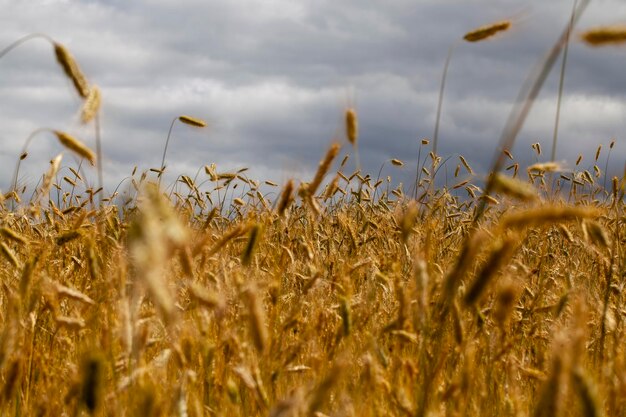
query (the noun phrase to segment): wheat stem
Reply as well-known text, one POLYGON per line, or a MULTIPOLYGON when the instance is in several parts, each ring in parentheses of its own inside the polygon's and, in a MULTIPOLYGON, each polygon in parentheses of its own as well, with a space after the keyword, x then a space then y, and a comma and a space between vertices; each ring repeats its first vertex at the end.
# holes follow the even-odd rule
MULTIPOLYGON (((503 165, 505 156, 503 149, 512 149, 516 138, 524 123, 531 109, 535 99, 539 93, 548 75, 566 42, 569 34, 576 23, 588 5, 590 0, 583 0, 576 9, 574 18, 570 21, 561 35, 549 51, 545 58, 541 60, 539 65, 536 70, 522 87, 519 94, 514 107, 510 114, 500 139, 499 144, 495 151, 492 165, 485 189, 484 195, 489 196, 493 190, 495 174, 499 172, 503 165)), ((482 199, 479 204, 475 212, 473 223, 474 227, 483 214, 487 203, 486 199, 482 199)))
POLYGON ((567 61, 571 32, 574 22, 577 4, 578 0, 574 0, 570 21, 570 25, 568 26, 561 67, 557 100, 557 105, 553 135, 553 140, 551 154, 551 161, 554 162, 556 157, 557 144, 560 115, 562 96, 564 84, 565 72, 567 61))
POLYGON ((437 155, 438 147, 438 139, 440 120, 442 108, 443 98, 448 70, 452 55, 454 50, 458 44, 456 41, 449 49, 444 66, 440 85, 439 94, 435 124, 435 129, 434 129, 432 150, 433 154, 437 155))
POLYGON ((162 177, 165 169, 165 160, 168 147, 174 125, 176 121, 192 126, 202 128, 206 126, 206 124, 203 120, 184 115, 182 115, 174 118, 171 123, 166 140, 162 157, 162 161, 160 167, 160 171, 158 175, 158 184, 160 187, 162 177))
POLYGON ((54 40, 47 35, 42 33, 34 33, 25 36, 15 41, 3 49, 0 53, 0 59, 10 52, 12 50, 24 43, 32 39, 37 38, 42 38, 46 40, 52 44, 54 44, 54 40))

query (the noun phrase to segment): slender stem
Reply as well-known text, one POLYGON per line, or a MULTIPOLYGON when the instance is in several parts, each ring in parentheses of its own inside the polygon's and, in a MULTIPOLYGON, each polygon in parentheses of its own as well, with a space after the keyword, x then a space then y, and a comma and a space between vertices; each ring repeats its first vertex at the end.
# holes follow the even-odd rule
POLYGON ((166 193, 168 189, 171 188, 170 193, 169 191, 168 198, 172 199, 171 198, 172 194, 176 192, 178 192, 178 183, 179 179, 184 175, 182 174, 181 174, 177 176, 175 181, 173 183, 166 187, 165 191, 166 193))
POLYGON ((456 42, 449 48, 447 57, 444 66, 444 68, 441 80, 439 95, 436 118, 435 127, 433 138, 432 153, 431 178, 430 177, 431 182, 429 185, 429 194, 432 194, 435 186, 435 172, 437 156, 438 139, 440 120, 442 107, 443 97, 447 75, 448 70, 453 52, 458 42, 456 42))
POLYGON ((557 144, 561 105, 565 74, 565 70, 567 61, 570 37, 571 37, 571 29, 573 28, 576 11, 576 8, 578 0, 574 0, 569 27, 568 25, 563 55, 559 83, 555 121, 553 136, 553 141, 551 153, 551 161, 554 162, 556 157, 557 144))
MULTIPOLYGON (((379 170, 375 183, 377 183, 380 179, 380 178, 383 168, 385 165, 389 160, 385 160, 387 161, 384 161, 379 170)), ((372 201, 374 201, 376 197, 378 189, 378 187, 376 187, 373 194, 372 201)))
POLYGON ((18 159, 14 173, 11 190, 17 192, 17 184, 21 162, 23 158, 22 157, 27 151, 29 145, 33 138, 38 134, 45 131, 51 131, 47 128, 38 128, 29 135, 25 142, 21 152, 18 156, 18 159))
POLYGON ((416 174, 414 188, 414 194, 413 199, 416 199, 417 197, 418 184, 420 179, 421 170, 420 169, 420 165, 422 146, 423 146, 421 140, 420 141, 420 145, 419 145, 417 162, 416 167, 416 174))
MULTIPOLYGON (((598 351, 599 357, 600 365, 602 365, 604 361, 604 348, 606 333, 606 318, 608 311, 611 292, 612 279, 613 273, 613 267, 615 259, 614 253, 611 249, 610 254, 610 263, 605 269, 606 284, 603 302, 602 318, 601 325, 599 343, 598 341, 599 347, 598 351)), ((613 247, 615 249, 615 241, 613 247)))
MULTIPOLYGON (((493 190, 495 176, 500 170, 504 162, 505 155, 503 150, 512 148, 516 138, 524 123, 533 105, 535 99, 539 93, 548 75, 566 42, 568 36, 571 30, 586 8, 590 0, 583 0, 578 6, 575 12, 575 17, 567 26, 564 31, 550 50, 537 69, 522 87, 513 109, 510 114, 493 157, 493 163, 488 175, 487 182, 484 192, 484 196, 489 196, 493 190)), ((479 202, 473 220, 472 227, 476 227, 478 221, 484 212, 487 204, 486 198, 482 198, 479 202)))
POLYGON ((62 169, 58 169, 55 176, 55 183, 52 184, 55 185, 56 185, 57 201, 57 208, 61 208, 60 199, 61 190, 59 186, 58 187, 59 182, 58 177, 59 179, 59 171, 62 169))
MULTIPOLYGON (((78 168, 75 175, 74 180, 75 182, 78 181, 78 174, 81 169, 83 159, 82 157, 79 163, 78 168)), ((70 204, 71 206, 72 202, 74 194, 75 188, 75 184, 72 188, 70 198, 70 204)))
MULTIPOLYGON (((421 163, 421 165, 419 169, 418 183, 418 187, 422 182, 422 174, 424 171, 425 166, 428 158, 429 158, 429 154, 425 155, 421 163)), ((416 193, 416 199, 417 197, 417 191, 416 193)))
MULTIPOLYGON (((230 180, 226 186, 225 190, 224 195, 220 204, 220 215, 222 215, 222 210, 224 206, 230 186, 231 185, 233 180, 230 180)), ((232 198, 231 199, 232 201, 232 198)), ((229 214, 230 216, 230 213, 229 214)))
POLYGON ((169 129, 163 153, 162 160, 160 167, 160 172, 158 176, 158 184, 160 187, 162 177, 165 167, 165 159, 172 130, 175 123, 178 118, 179 117, 175 117, 172 121, 169 129))
POLYGON ((197 171, 193 179, 193 183, 196 184, 197 179, 201 171, 204 167, 205 166, 201 166, 197 171))
POLYGON ((34 346, 35 342, 35 330, 37 327, 39 317, 37 314, 34 319, 34 322, 31 327, 31 334, 32 332, 30 343, 30 348, 28 364, 27 376, 26 383, 25 404, 25 408, 28 409, 30 395, 33 367, 34 346))
POLYGON ((119 188, 124 181, 134 178, 132 176, 128 176, 124 178, 118 183, 118 184, 111 195, 110 194, 111 198, 114 198, 119 189, 119 188))
MULTIPOLYGON (((433 174, 433 176, 437 174, 440 169, 454 156, 457 156, 457 154, 452 154, 454 155, 451 155, 442 160, 437 166, 433 174)), ((447 178, 446 181, 447 183, 447 178)))
MULTIPOLYGON (((607 192, 606 187, 607 180, 608 174, 608 169, 610 156, 612 149, 612 147, 609 147, 609 149, 606 160, 604 173, 603 190, 605 193, 607 192)), ((607 194, 610 196, 610 193, 607 194)))
POLYGON ((37 38, 42 38, 53 44, 55 43, 53 39, 48 36, 48 35, 40 33, 34 33, 25 36, 19 39, 12 43, 1 51, 0 52, 0 59, 12 50, 24 43, 32 39, 37 38))
MULTIPOLYGON (((42 183, 45 174, 42 174, 39 179, 37 183, 36 183, 32 193, 28 202, 32 204, 34 198, 36 194, 39 195, 40 190, 38 190, 39 184, 42 183)), ((39 200, 40 196, 36 199, 39 200)))
POLYGON ((433 145, 432 150, 435 155, 437 154, 438 137, 440 120, 444 92, 448 69, 451 59, 452 55, 457 43, 454 43, 449 49, 447 57, 445 62, 441 80, 438 102, 437 109, 435 126, 433 138, 433 145))
POLYGON ((98 188, 102 188, 102 191, 99 196, 99 206, 102 207, 102 202, 104 191, 103 168, 103 163, 101 143, 101 135, 100 122, 99 109, 95 116, 94 122, 96 145, 97 158, 98 178, 98 188))
MULTIPOLYGON (((221 199, 221 195, 219 185, 219 180, 217 179, 213 182, 215 182, 215 186, 213 190, 211 191, 217 191, 217 198, 218 204, 222 204, 220 203, 221 199)), ((220 205, 220 217, 222 213, 222 208, 220 205)))

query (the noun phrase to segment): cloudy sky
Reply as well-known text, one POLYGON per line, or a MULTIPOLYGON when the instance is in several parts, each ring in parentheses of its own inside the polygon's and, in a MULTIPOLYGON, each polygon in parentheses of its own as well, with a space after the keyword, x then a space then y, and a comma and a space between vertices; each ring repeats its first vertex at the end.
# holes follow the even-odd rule
MULTIPOLYGON (((251 178, 281 182, 290 177, 308 179, 333 138, 342 138, 342 114, 349 105, 357 108, 360 121, 360 155, 364 170, 375 175, 385 161, 396 157, 406 162, 404 168, 383 171, 408 184, 415 167, 419 139, 432 137, 440 78, 448 48, 472 28, 501 19, 512 19, 513 29, 494 40, 477 44, 459 43, 450 65, 441 121, 439 154, 452 157, 448 173, 453 173, 458 154, 463 154, 478 172, 485 172, 519 87, 568 22, 573 1, 569 0, 109 0, 0 0, 0 50, 22 36, 35 32, 44 33, 68 47, 91 82, 99 85, 103 93, 102 130, 106 186, 109 191, 137 165, 140 171, 158 167, 169 125, 174 117, 184 114, 207 120, 208 129, 196 129, 176 123, 166 159, 170 183, 176 174, 194 175, 199 168, 214 161, 221 172, 249 166, 251 178)), ((56 62, 51 46, 41 38, 27 42, 0 59, 0 141, 0 189, 8 191, 15 163, 26 138, 39 127, 68 131, 94 147, 94 127, 79 124, 80 100, 56 62)), ((575 41, 571 46, 566 79, 557 159, 572 165, 579 153, 584 154, 583 167, 591 168, 597 145, 617 141, 611 157, 611 174, 620 175, 626 159, 626 48, 591 49, 575 41)), ((553 70, 512 152, 525 164, 549 159, 559 72, 553 70), (545 152, 536 158, 529 145, 538 141, 545 152)), ((34 185, 46 168, 46 162, 62 149, 48 133, 36 135, 20 175, 20 183, 34 185)), ((626 23, 626 3, 622 0, 593 0, 578 25, 579 29, 603 24, 626 23)), ((604 150, 600 158, 602 169, 607 155, 604 150)), ((64 163, 74 164, 69 154, 64 163)))

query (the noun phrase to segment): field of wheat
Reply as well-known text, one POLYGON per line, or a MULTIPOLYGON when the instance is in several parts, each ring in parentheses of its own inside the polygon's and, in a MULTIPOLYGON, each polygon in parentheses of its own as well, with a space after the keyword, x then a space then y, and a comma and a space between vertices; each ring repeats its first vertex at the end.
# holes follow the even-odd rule
MULTIPOLYGON (((116 191, 105 193, 99 141, 95 151, 78 139, 62 131, 37 131, 56 138, 66 151, 52 159, 34 190, 21 185, 18 164, 37 149, 27 141, 17 161, 12 188, 0 196, 0 415, 5 416, 397 416, 617 416, 626 410, 625 288, 626 227, 624 201, 626 175, 609 177, 606 168, 614 140, 565 167, 546 158, 538 144, 529 150, 546 161, 522 167, 509 150, 515 135, 505 133, 487 179, 476 174, 463 156, 447 162, 456 166, 453 183, 439 186, 434 177, 442 161, 431 139, 422 139, 418 161, 391 159, 390 166, 416 170, 415 185, 408 191, 389 178, 347 171, 348 153, 357 154, 358 120, 356 108, 345 112, 345 138, 328 147, 313 178, 294 179, 282 184, 248 178, 245 169, 226 173, 209 163, 196 178, 181 174, 173 185, 160 184, 166 165, 167 142, 160 167, 130 174, 131 197, 122 201, 116 191), (58 169, 69 152, 84 160, 63 177, 58 169), (84 174, 89 162, 98 178, 98 186, 84 174), (271 199, 264 190, 275 189, 271 199)), ((49 38, 58 61, 83 101, 82 120, 99 128, 100 89, 89 82, 66 47, 49 38)), ((586 33, 590 43, 622 42, 624 30, 604 29, 586 33)), ((509 29, 507 20, 466 34, 465 40, 475 42, 509 29)), ((172 121, 204 129, 204 120, 182 115, 172 121)), ((536 79, 537 92, 553 63, 548 57, 536 79)), ((565 44, 556 42, 555 58, 565 44)), ((1 54, 32 38, 22 39, 1 54)), ((532 104, 533 90, 524 104, 532 104)))

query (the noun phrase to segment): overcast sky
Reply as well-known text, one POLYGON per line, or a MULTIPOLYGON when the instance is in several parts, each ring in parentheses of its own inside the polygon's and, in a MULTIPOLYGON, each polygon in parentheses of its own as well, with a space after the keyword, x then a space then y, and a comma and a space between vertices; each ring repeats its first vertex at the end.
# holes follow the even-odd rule
MULTIPOLYGON (((199 168, 214 161, 221 172, 249 166, 251 178, 281 182, 290 177, 308 180, 332 139, 343 139, 342 115, 347 106, 355 106, 360 118, 359 148, 364 170, 374 174, 390 157, 404 160, 405 168, 383 171, 408 184, 414 171, 419 139, 432 137, 440 78, 448 48, 472 28, 503 19, 512 19, 512 30, 490 41, 476 44, 459 43, 450 65, 441 121, 439 153, 444 156, 463 154, 478 172, 485 172, 519 87, 565 26, 571 13, 572 0, 135 0, 0 0, 0 50, 24 35, 41 31, 68 47, 91 82, 100 86, 103 95, 102 130, 106 184, 109 191, 138 164, 140 170, 158 167, 169 125, 174 117, 184 114, 207 120, 208 129, 196 129, 176 123, 167 156, 169 182, 178 174, 194 175, 199 168)), ((80 126, 79 113, 81 102, 55 60, 52 47, 40 38, 21 45, 0 60, 0 141, 0 189, 7 192, 17 157, 26 138, 37 128, 47 127, 72 133, 94 148, 94 126, 80 126)), ((578 42, 572 43, 566 77, 557 159, 572 166, 579 153, 584 154, 583 167, 591 167, 597 146, 617 140, 611 156, 613 175, 621 175, 626 157, 626 48, 591 49, 578 42)), ((512 152, 525 163, 549 158, 556 105, 557 71, 552 72, 512 152), (539 141, 545 153, 535 159, 529 145, 539 141)), ((22 183, 33 186, 46 168, 46 162, 62 149, 48 133, 36 135, 20 175, 22 183)), ((622 0, 593 0, 577 28, 626 22, 626 3, 622 0)), ((458 161, 454 157, 448 169, 451 175, 458 161)), ((602 169, 607 155, 604 150, 600 158, 602 169)), ((74 164, 68 154, 64 163, 74 164)))

